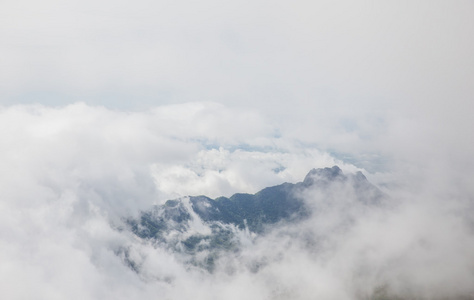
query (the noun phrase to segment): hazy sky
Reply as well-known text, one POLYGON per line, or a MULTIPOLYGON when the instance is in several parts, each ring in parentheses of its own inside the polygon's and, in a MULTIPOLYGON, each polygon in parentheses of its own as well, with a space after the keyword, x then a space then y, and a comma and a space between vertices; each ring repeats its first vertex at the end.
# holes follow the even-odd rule
MULTIPOLYGON (((385 232, 392 232, 407 248, 423 239, 431 242, 434 252, 409 255, 400 268, 415 262, 422 266, 430 265, 425 256, 441 262, 438 270, 449 270, 425 284, 431 288, 447 278, 465 278, 470 269, 448 268, 451 257, 457 257, 456 265, 469 265, 473 259, 461 250, 473 245, 472 232, 461 226, 471 224, 474 193, 474 117, 474 3, 470 1, 213 1, 118 1, 100 0, 62 1, 0 0, 0 279, 12 299, 29 299, 37 291, 40 299, 65 299, 74 291, 77 299, 152 296, 162 287, 150 285, 124 270, 110 250, 127 238, 119 237, 109 223, 170 198, 187 195, 229 196, 236 192, 255 192, 266 186, 300 181, 311 168, 338 165, 346 172, 359 170, 401 203, 412 203, 387 222, 365 220, 337 251, 337 259, 359 261, 358 255, 346 255, 355 248, 372 247, 368 237, 385 238, 385 232), (72 259, 74 275, 63 277, 72 259), (104 285, 117 287, 111 295, 100 287, 104 285), (410 230, 402 224, 410 224, 415 230, 405 239, 401 237, 410 230), (33 287, 30 294, 21 287, 23 281, 33 287), (439 235, 431 235, 430 228, 436 228, 439 235), (458 227, 458 235, 448 236, 458 227)), ((244 272, 222 286, 222 293, 231 295, 243 286, 255 286, 254 299, 267 290, 244 272)), ((410 252, 396 244, 380 250, 383 255, 369 262, 410 252)), ((341 282, 338 271, 314 268, 321 278, 336 276, 334 291, 341 282)), ((141 245, 143 253, 152 253, 158 267, 168 256, 141 245)), ((283 270, 295 270, 291 261, 284 260, 264 281, 283 270)), ((201 277, 186 273, 184 282, 199 288, 201 277)), ((171 274, 185 274, 181 266, 172 266, 171 274)), ((411 273, 411 269, 399 269, 401 275, 411 273)), ((273 239, 263 249, 271 252, 273 239)), ((460 285, 468 291, 469 284, 461 280, 460 285)))
POLYGON ((67 1, 5 1, 1 3, 0 35, 1 39, 1 95, 3 104, 32 103, 63 105, 78 101, 119 109, 141 109, 164 104, 194 101, 209 101, 254 108, 288 116, 288 109, 295 113, 311 112, 321 115, 323 111, 365 112, 398 108, 418 110, 429 108, 438 112, 449 100, 464 104, 472 93, 474 36, 473 5, 471 1, 408 1, 360 2, 346 1, 335 3, 331 1, 157 1, 67 1))
POLYGON ((469 140, 474 71, 474 5, 469 1, 386 1, 382 2, 282 1, 133 1, 87 1, 2 1, 0 13, 0 103, 4 105, 40 103, 49 106, 62 106, 77 102, 114 109, 140 111, 167 104, 198 102, 220 103, 230 109, 237 107, 260 114, 277 133, 336 152, 371 152, 390 151, 395 145, 416 143, 427 133, 431 143, 451 144, 469 140), (384 138, 390 134, 397 140, 381 141, 384 147, 388 141, 391 149, 376 149, 371 143, 384 138), (363 139, 363 144, 350 143, 363 139))

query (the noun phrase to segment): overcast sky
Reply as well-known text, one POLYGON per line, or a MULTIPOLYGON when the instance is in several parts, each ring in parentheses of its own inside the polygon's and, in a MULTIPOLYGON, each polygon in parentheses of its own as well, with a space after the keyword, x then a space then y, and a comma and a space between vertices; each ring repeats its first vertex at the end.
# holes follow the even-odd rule
MULTIPOLYGON (((362 171, 369 179, 399 201, 416 203, 402 211, 405 217, 380 227, 377 237, 407 221, 426 220, 416 233, 440 245, 439 260, 447 263, 451 254, 471 244, 472 234, 461 234, 451 250, 453 239, 429 236, 429 229, 442 219, 440 232, 459 225, 456 217, 474 206, 474 149, 474 1, 253 1, 83 0, 62 1, 0 0, 0 279, 14 278, 15 285, 4 283, 18 299, 32 298, 16 283, 25 282, 42 287, 42 299, 63 299, 71 290, 83 292, 83 298, 107 298, 99 287, 105 283, 119 286, 131 281, 127 295, 153 295, 156 287, 140 292, 145 284, 128 273, 119 278, 113 277, 118 266, 101 250, 120 240, 108 223, 167 199, 187 195, 229 196, 236 192, 255 192, 266 186, 301 181, 310 168, 338 165, 346 172, 362 171), (75 285, 67 286, 59 275, 48 283, 48 274, 61 274, 71 256, 77 259, 75 285), (51 269, 42 262, 52 260, 51 269)), ((363 232, 379 226, 369 222, 363 232)), ((461 254, 459 264, 472 261, 461 254)), ((238 287, 251 277, 241 276, 238 287)), ((188 280, 199 287, 199 279, 188 280)), ((454 269, 455 278, 464 277, 454 269)))
MULTIPOLYGON (((5 106, 36 103, 58 107, 78 102, 114 110, 141 111, 167 104, 198 102, 217 102, 231 109, 236 107, 261 114, 276 131, 304 142, 345 152, 363 145, 341 145, 352 139, 364 139, 367 143, 400 129, 407 136, 391 142, 390 146, 420 138, 421 131, 432 130, 443 143, 457 143, 459 138, 469 140, 474 71, 474 4, 470 1, 385 1, 381 2, 283 1, 133 1, 28 1, 4 1, 0 5, 0 103, 5 106)), ((356 149, 368 152, 381 150, 356 149)))
POLYGON ((386 110, 396 108, 441 110, 448 99, 464 104, 472 93, 474 21, 472 17, 473 5, 471 1, 387 1, 375 3, 346 1, 335 3, 328 1, 154 1, 67 1, 15 1, 3 0, 1 4, 0 34, 1 38, 1 95, 3 104, 28 103, 63 105, 78 101, 120 109, 142 109, 164 104, 194 101, 210 101, 255 108, 288 116, 288 111, 316 113, 334 109, 345 112, 386 110))

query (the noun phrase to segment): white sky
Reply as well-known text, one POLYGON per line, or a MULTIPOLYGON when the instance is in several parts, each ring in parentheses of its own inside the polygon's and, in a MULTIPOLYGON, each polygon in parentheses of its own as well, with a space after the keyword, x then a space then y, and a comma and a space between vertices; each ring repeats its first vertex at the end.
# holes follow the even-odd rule
POLYGON ((0 2, 0 104, 6 105, 39 103, 45 105, 62 106, 80 101, 90 105, 130 111, 143 110, 172 103, 209 102, 219 103, 231 109, 238 107, 261 115, 278 133, 324 149, 339 152, 377 153, 390 151, 379 146, 411 143, 430 132, 436 135, 430 143, 463 143, 456 148, 471 149, 463 140, 470 140, 474 68, 474 4, 470 1, 386 1, 382 2, 282 1, 105 1, 15 1, 0 2), (397 140, 379 141, 388 134, 397 140))
POLYGON ((4 1, 0 3, 1 70, 0 93, 3 104, 24 103, 39 103, 61 105, 78 101, 115 108, 140 109, 172 102, 209 101, 254 107, 282 114, 290 108, 303 106, 312 113, 330 108, 340 111, 386 109, 406 105, 415 101, 419 108, 426 108, 429 103, 452 99, 466 101, 472 92, 474 34, 473 5, 471 1, 386 1, 382 2, 282 1, 133 1, 4 1))

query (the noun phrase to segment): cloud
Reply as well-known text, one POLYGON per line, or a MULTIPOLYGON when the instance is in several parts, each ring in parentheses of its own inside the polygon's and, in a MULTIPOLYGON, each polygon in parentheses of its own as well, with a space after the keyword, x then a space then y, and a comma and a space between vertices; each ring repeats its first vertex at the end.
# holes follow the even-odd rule
MULTIPOLYGON (((143 254, 146 259, 144 264, 156 278, 176 278, 185 282, 189 280, 198 285, 199 272, 188 272, 178 261, 173 262, 173 255, 149 245, 142 245, 135 238, 120 231, 122 217, 132 216, 173 194, 202 193, 209 191, 221 169, 219 180, 225 183, 222 191, 231 193, 250 186, 255 189, 262 188, 270 181, 276 182, 283 177, 270 169, 283 166, 284 177, 293 178, 301 171, 297 155, 286 154, 276 147, 269 153, 256 150, 237 150, 246 137, 245 146, 250 148, 272 147, 273 132, 261 116, 251 111, 230 110, 224 106, 207 103, 158 107, 151 111, 132 113, 115 111, 79 103, 59 108, 54 108, 36 105, 3 107, 0 112, 2 165, 0 186, 2 214, 0 225, 2 250, 0 256, 3 263, 0 272, 3 296, 13 299, 30 298, 48 299, 75 298, 106 298, 155 297, 173 288, 160 281, 147 283, 123 263, 118 254, 123 249, 130 249, 129 255, 143 254), (166 178, 166 174, 176 176, 172 166, 189 173, 204 172, 196 185, 190 177, 190 186, 179 186, 179 177, 172 180, 166 178), (244 166, 261 160, 262 167, 254 169, 253 177, 245 179, 250 173, 244 166), (247 127, 233 123, 249 125, 254 129, 252 137, 247 127), (161 174, 159 166, 166 166, 168 170, 161 174), (213 149, 214 144, 224 145, 213 149), (192 122, 183 123, 183 118, 192 122), (168 183, 167 189, 161 186, 168 183)), ((312 157, 320 163, 333 163, 329 156, 314 151, 300 154, 303 159, 310 161, 312 157)))
MULTIPOLYGON (((60 2, 4 1, 0 4, 0 69, 0 166, 0 281, 4 297, 52 299, 190 298, 307 299, 316 295, 328 299, 364 298, 375 291, 425 299, 471 294, 472 274, 472 209, 474 168, 472 134, 473 23, 471 2, 463 1, 448 4, 441 1, 387 2, 368 5, 351 3, 259 1, 228 3, 220 1, 139 1, 133 4, 108 0, 60 2), (217 276, 184 266, 181 259, 159 247, 141 242, 121 229, 121 219, 170 198, 188 195, 229 196, 236 192, 256 192, 263 187, 301 180, 311 168, 336 165, 348 172, 361 171, 392 197, 392 206, 371 211, 352 203, 350 189, 336 189, 333 206, 327 206, 324 214, 296 227, 276 230, 272 235, 252 241, 241 257, 223 257, 221 263, 236 267, 233 274, 224 269, 217 276), (309 236, 320 241, 326 230, 332 232, 315 254, 303 241, 309 236), (139 276, 123 263, 125 253, 143 266, 139 276), (267 262, 266 267, 255 273, 250 268, 254 262, 267 262), (341 226, 347 218, 353 219, 352 228, 341 226)), ((320 203, 323 195, 313 192, 305 196, 309 202, 320 203)))
MULTIPOLYGON (((272 133, 259 115, 248 111, 234 112, 231 119, 229 110, 223 106, 211 104, 194 104, 162 107, 145 113, 127 113, 113 111, 98 107, 91 107, 80 103, 60 108, 49 108, 41 106, 17 106, 1 109, 3 159, 6 165, 2 175, 5 189, 17 194, 19 185, 29 184, 39 192, 54 198, 60 195, 66 190, 79 190, 88 197, 97 197, 105 206, 107 201, 115 201, 112 206, 116 209, 120 209, 120 203, 148 203, 156 196, 155 179, 150 176, 150 168, 155 164, 164 164, 173 165, 188 162, 200 151, 212 153, 214 144, 233 146, 238 146, 244 142, 244 132, 249 132, 244 123, 253 128, 254 138, 247 135, 246 143, 253 147, 271 146, 272 133)), ((22 197, 29 198, 30 189, 22 197)))
MULTIPOLYGON (((374 138, 372 148, 395 156, 389 162, 392 169, 385 173, 370 173, 303 142, 266 116, 254 110, 237 109, 214 103, 192 103, 163 106, 141 112, 125 112, 78 104, 55 108, 37 105, 3 107, 0 112, 2 164, 0 189, 2 194, 0 226, 2 247, 0 257, 4 263, 0 268, 3 295, 15 299, 27 298, 52 299, 58 298, 123 299, 132 297, 181 299, 238 298, 307 299, 316 295, 329 299, 360 299, 377 293, 426 299, 472 295, 472 254, 467 250, 473 247, 471 188, 458 178, 470 175, 471 169, 445 167, 451 158, 443 158, 448 147, 440 147, 426 157, 417 156, 438 142, 430 138, 428 145, 412 145, 413 159, 400 146, 386 147, 383 142, 398 140, 397 128, 407 120, 387 118, 386 130, 391 136, 374 138), (244 246, 240 252, 220 255, 214 274, 188 264, 189 257, 151 242, 141 241, 124 227, 122 218, 135 216, 152 205, 177 196, 206 194, 213 197, 240 192, 255 192, 264 187, 287 182, 301 181, 310 168, 339 164, 345 172, 364 171, 368 177, 389 184, 383 189, 391 195, 388 204, 376 208, 359 203, 351 188, 337 183, 322 191, 309 191, 302 195, 314 210, 313 217, 301 223, 276 228, 268 235, 250 236, 243 231, 237 235, 244 246), (442 157, 441 166, 431 166, 432 159, 442 157), (417 163, 410 168, 404 169, 411 162, 417 163)), ((415 138, 433 129, 418 126, 410 134, 415 138)), ((347 140, 359 150, 364 148, 365 139, 347 140)), ((206 232, 206 225, 195 220, 194 232, 206 232)), ((364 129, 355 126, 354 132, 361 133, 364 129)), ((469 148, 454 150, 461 154, 469 148)))

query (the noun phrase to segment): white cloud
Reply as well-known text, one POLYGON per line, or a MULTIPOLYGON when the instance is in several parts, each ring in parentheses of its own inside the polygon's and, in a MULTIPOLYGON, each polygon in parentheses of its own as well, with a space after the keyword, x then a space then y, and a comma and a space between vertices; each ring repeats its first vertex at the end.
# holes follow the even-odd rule
MULTIPOLYGON (((171 166, 192 162, 197 153, 205 153, 204 148, 215 144, 231 146, 236 146, 245 143, 251 147, 272 146, 272 133, 259 115, 254 113, 245 111, 232 113, 225 107, 212 104, 195 104, 161 107, 149 112, 137 113, 123 113, 77 104, 61 108, 48 108, 40 106, 16 106, 3 109, 1 113, 2 133, 3 138, 1 145, 5 167, 2 172, 3 184, 6 191, 10 190, 14 193, 18 193, 18 186, 31 184, 30 189, 35 188, 46 197, 56 198, 67 190, 80 191, 84 197, 95 198, 105 206, 121 211, 149 204, 158 194, 149 170, 153 165, 162 164, 171 166)), ((209 157, 207 164, 219 164, 217 157, 209 157)), ((22 197, 29 198, 32 190, 27 190, 22 197)), ((262 187, 262 183, 255 185, 262 187)), ((207 150, 211 153, 216 150, 207 150)), ((233 174, 238 177, 243 175, 233 174)))
MULTIPOLYGON (((474 58, 472 4, 466 0, 448 4, 442 1, 363 3, 256 1, 239 2, 141 1, 131 3, 112 1, 24 1, 3 1, 0 5, 0 101, 4 106, 0 108, 0 287, 6 298, 77 299, 183 298, 210 299, 209 291, 218 298, 308 298, 316 294, 328 299, 354 299, 354 292, 363 295, 386 279, 394 292, 425 293, 419 297, 449 296, 455 291, 469 293, 473 257, 466 249, 472 249, 472 226, 474 159, 472 108, 474 58), (119 218, 176 196, 204 194, 214 197, 239 192, 255 192, 264 186, 300 181, 311 168, 339 165, 346 171, 363 170, 369 179, 387 190, 399 205, 397 210, 364 214, 354 207, 355 227, 328 240, 334 252, 316 257, 291 238, 289 249, 278 237, 261 240, 239 262, 244 266, 235 274, 205 275, 195 270, 187 270, 166 251, 138 243, 132 238, 114 230, 119 218), (142 279, 127 268, 113 251, 124 246, 147 266, 142 279), (259 257, 275 258, 265 271, 255 274, 243 267, 259 257), (152 278, 174 278, 173 285, 152 278)), ((344 215, 333 209, 325 218, 308 222, 307 233, 318 234, 311 226, 337 226, 344 215)))
POLYGON ((126 248, 144 258, 152 278, 174 278, 187 284, 192 272, 188 274, 178 262, 171 262, 157 273, 151 268, 171 255, 145 245, 140 246, 133 238, 115 231, 113 227, 119 225, 121 217, 132 215, 174 195, 199 194, 209 193, 212 197, 235 192, 254 192, 268 185, 300 180, 310 167, 333 165, 336 160, 314 149, 291 150, 292 140, 276 137, 266 121, 259 114, 249 111, 230 110, 226 107, 209 103, 158 107, 151 111, 132 113, 119 112, 79 103, 61 108, 50 108, 42 106, 15 106, 2 108, 0 113, 2 161, 1 180, 2 210, 1 227, 2 261, 9 261, 2 268, 1 274, 5 285, 4 294, 14 298, 29 298, 32 292, 21 288, 18 282, 31 286, 37 298, 63 298, 73 294, 78 298, 121 298, 132 295, 147 296, 140 288, 165 291, 171 287, 153 281, 148 286, 122 263, 116 253, 117 249, 126 248), (101 286, 121 287, 112 292, 105 291, 101 286), (207 148, 212 144, 220 144, 220 148, 207 148))
MULTIPOLYGON (((444 158, 440 167, 431 167, 432 159, 443 157, 448 147, 442 147, 431 139, 428 145, 413 145, 411 159, 401 146, 386 147, 384 141, 397 141, 398 126, 407 124, 404 119, 386 120, 388 137, 374 137, 371 147, 392 157, 392 173, 366 174, 380 182, 392 183, 386 189, 391 194, 393 203, 381 209, 370 209, 356 202, 350 189, 339 186, 324 192, 310 192, 305 196, 319 212, 302 224, 279 229, 269 236, 253 240, 243 233, 245 247, 241 253, 220 257, 215 275, 182 264, 187 259, 151 243, 143 243, 126 231, 117 230, 122 216, 129 216, 164 200, 178 196, 203 194, 214 197, 239 192, 255 192, 266 186, 301 181, 310 168, 339 164, 347 173, 361 170, 300 141, 281 125, 277 126, 263 115, 253 110, 235 109, 215 103, 192 103, 158 107, 144 112, 122 112, 80 103, 59 108, 40 106, 9 106, 0 110, 1 184, 0 259, 5 262, 0 268, 3 295, 16 299, 35 297, 41 299, 85 298, 96 299, 124 299, 134 297, 149 299, 156 297, 209 299, 210 295, 227 299, 242 297, 250 299, 275 298, 307 299, 315 295, 331 299, 351 299, 368 295, 381 288, 398 295, 413 295, 428 298, 471 293, 472 256, 469 252, 474 242, 470 228, 473 219, 467 212, 472 210, 471 189, 456 178, 470 175, 471 169, 446 168, 449 158, 444 158), (123 262, 125 258, 138 264, 140 271, 137 275, 123 262), (435 155, 417 156, 433 145, 438 145, 435 155), (423 170, 402 169, 412 161, 423 170), (252 271, 257 262, 262 266, 259 272, 252 271)), ((366 147, 364 139, 359 137, 336 145, 354 145, 354 153, 366 147)), ((410 133, 413 140, 432 130, 418 126, 410 133)), ((200 228, 193 228, 198 232, 207 228, 198 221, 200 228)), ((466 147, 454 152, 462 154, 466 147)))

